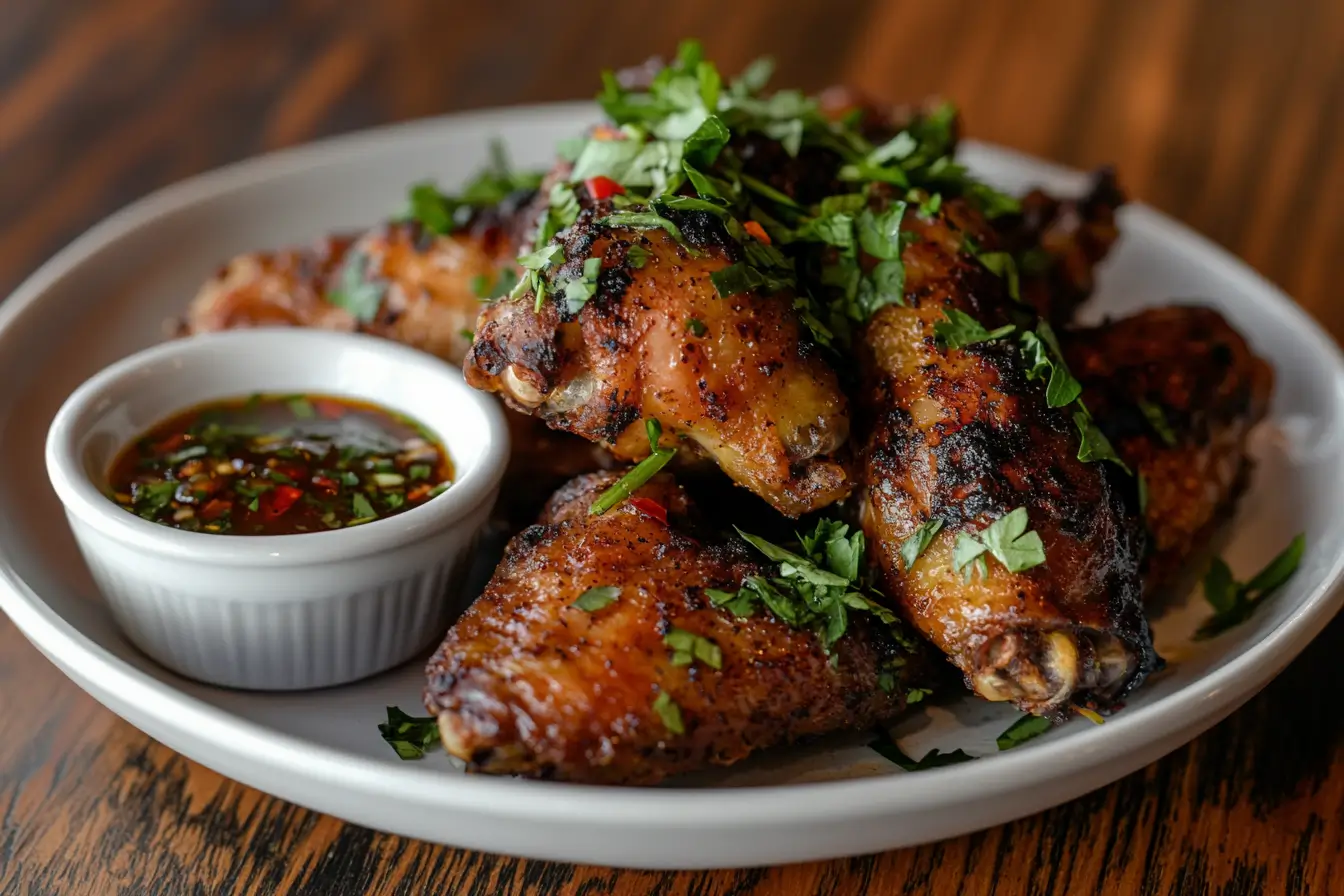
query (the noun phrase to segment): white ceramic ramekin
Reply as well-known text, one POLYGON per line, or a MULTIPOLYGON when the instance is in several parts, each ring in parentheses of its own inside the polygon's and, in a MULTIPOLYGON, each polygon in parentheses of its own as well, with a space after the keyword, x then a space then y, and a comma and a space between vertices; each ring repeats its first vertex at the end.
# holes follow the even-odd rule
POLYGON ((509 453, 507 427, 497 402, 467 386, 457 369, 421 352, 370 337, 296 329, 232 331, 168 342, 122 360, 89 379, 69 397, 52 422, 46 445, 46 465, 84 557, 120 626, 133 643, 162 664, 193 679, 231 687, 271 690, 315 688, 352 681, 395 666, 439 639, 461 606, 459 591, 480 531, 494 502, 509 453), (181 531, 141 519, 112 502, 102 491, 117 451, 162 419, 199 403, 258 392, 330 394, 371 401, 419 420, 441 437, 454 463, 456 478, 450 489, 414 510, 349 529, 287 536, 231 536, 181 531))

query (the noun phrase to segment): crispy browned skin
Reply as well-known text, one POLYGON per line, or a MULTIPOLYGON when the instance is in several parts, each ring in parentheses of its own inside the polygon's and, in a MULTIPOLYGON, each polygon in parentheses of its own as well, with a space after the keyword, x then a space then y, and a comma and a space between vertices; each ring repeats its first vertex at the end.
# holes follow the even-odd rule
POLYGON ((861 337, 860 358, 869 422, 864 460, 864 524, 884 572, 886 589, 910 621, 965 673, 969 687, 990 700, 1011 700, 1026 711, 1057 717, 1070 700, 1092 700, 1103 705, 1140 681, 1156 662, 1141 606, 1139 533, 1122 494, 1135 488, 1114 464, 1078 462, 1078 435, 1065 409, 1048 409, 1040 383, 1029 381, 1015 340, 997 340, 944 351, 935 345, 934 328, 946 308, 960 309, 992 329, 1009 321, 1005 285, 962 249, 966 234, 988 249, 994 240, 981 216, 956 200, 932 221, 907 214, 901 226, 918 237, 904 252, 906 306, 886 306, 873 317, 861 337), (1018 507, 1027 507, 1030 527, 1042 538, 1047 563, 1015 574, 989 559, 987 576, 966 581, 951 563, 957 532, 975 533, 1018 507), (899 557, 900 547, 919 525, 936 517, 945 526, 908 572, 899 557))
POLYGON ((1075 331, 1065 336, 1065 351, 1074 374, 1084 383, 1084 396, 1100 425, 1126 463, 1144 476, 1147 489, 1146 521, 1151 542, 1143 577, 1150 593, 1169 583, 1234 504, 1249 471, 1246 443, 1249 430, 1266 415, 1274 375, 1268 364, 1252 353, 1244 338, 1215 310, 1201 307, 1173 306, 1149 310, 1093 329, 1075 331), (1175 441, 1169 445, 1140 410, 1140 401, 1159 407, 1175 441))
POLYGON ((1035 188, 1021 199, 1022 213, 998 219, 994 222, 1004 248, 1016 255, 1021 263, 1021 298, 1042 316, 1057 326, 1068 324, 1077 309, 1091 294, 1095 285, 1095 268, 1104 259, 1119 236, 1115 215, 1125 199, 1111 168, 1102 168, 1093 175, 1090 187, 1081 197, 1060 199, 1035 188))
POLYGON ((686 494, 665 473, 640 490, 638 496, 659 501, 670 511, 668 528, 624 504, 600 517, 589 516, 589 505, 619 474, 583 476, 559 492, 540 522, 514 538, 486 591, 452 628, 427 669, 426 707, 437 718, 446 749, 473 770, 595 783, 653 783, 669 775, 739 761, 754 751, 841 729, 869 727, 903 709, 902 687, 886 694, 877 683, 882 663, 898 655, 890 637, 854 613, 847 633, 834 645, 838 660, 832 667, 816 635, 787 625, 761 609, 745 620, 709 605, 704 588, 736 589, 744 576, 764 572, 744 543, 722 540, 694 526, 686 494), (721 671, 702 663, 676 666, 662 637, 674 626, 711 639, 722 651, 721 671), (589 587, 619 585, 618 601, 592 614, 570 606, 589 587), (651 706, 663 691, 680 707, 686 733, 674 735, 651 706))
POLYGON ((609 446, 618 459, 637 460, 649 452, 643 420, 659 420, 666 444, 692 446, 713 458, 730 477, 792 517, 827 505, 846 495, 852 486, 838 455, 849 434, 848 406, 833 370, 804 338, 789 294, 718 296, 709 275, 735 262, 741 249, 712 217, 698 212, 676 216, 694 255, 661 229, 642 231, 602 226, 588 208, 564 234, 565 263, 556 276, 560 282, 578 273, 589 256, 604 260, 595 295, 575 315, 553 294, 536 311, 533 294, 494 303, 482 312, 464 372, 472 386, 501 394, 512 407, 538 415, 551 426, 609 446), (648 253, 640 268, 627 255, 633 245, 648 253))
POLYGON ((353 241, 347 238, 330 238, 315 248, 244 254, 230 261, 215 278, 203 285, 188 309, 183 331, 197 333, 257 326, 288 325, 370 333, 408 344, 454 363, 461 363, 471 343, 467 335, 482 304, 471 285, 478 275, 492 284, 500 268, 512 262, 515 246, 496 227, 446 236, 433 235, 414 222, 394 222, 380 225, 353 241), (371 320, 362 321, 326 298, 351 271, 383 292, 380 306, 371 320))

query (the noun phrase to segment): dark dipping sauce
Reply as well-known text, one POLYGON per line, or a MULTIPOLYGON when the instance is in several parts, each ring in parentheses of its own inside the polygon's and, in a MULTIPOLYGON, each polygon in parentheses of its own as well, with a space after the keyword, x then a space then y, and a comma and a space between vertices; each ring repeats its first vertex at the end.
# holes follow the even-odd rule
POLYGON ((302 395, 254 395, 248 398, 219 400, 181 412, 159 424, 122 451, 108 473, 113 500, 142 518, 181 530, 234 535, 287 535, 320 532, 362 524, 418 507, 449 488, 453 475, 451 462, 437 437, 412 419, 368 403, 345 398, 302 395))

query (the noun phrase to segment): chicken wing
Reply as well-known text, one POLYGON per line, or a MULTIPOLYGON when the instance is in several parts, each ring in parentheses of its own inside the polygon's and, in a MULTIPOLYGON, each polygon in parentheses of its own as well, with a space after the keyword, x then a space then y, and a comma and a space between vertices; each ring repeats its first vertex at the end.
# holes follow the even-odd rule
POLYGON ((482 304, 474 285, 493 286, 503 268, 511 268, 517 245, 499 219, 483 219, 479 225, 451 235, 436 235, 415 222, 386 222, 354 240, 342 236, 327 239, 314 248, 245 254, 232 260, 202 288, 189 307, 182 331, 188 334, 255 326, 303 326, 375 334, 413 346, 460 365, 470 345, 470 329, 482 304), (338 292, 348 298, 333 301, 338 292))
POLYGON ((1273 383, 1272 367, 1252 353, 1245 340, 1215 309, 1190 306, 1171 306, 1149 310, 1093 329, 1074 331, 1065 337, 1065 352, 1071 368, 1084 386, 1084 398, 1122 459, 1144 479, 1149 550, 1144 567, 1145 587, 1150 593, 1169 583, 1232 507, 1249 473, 1247 433, 1266 414, 1273 383))
POLYGON ((994 235, 981 216, 960 200, 945 203, 936 216, 905 215, 905 305, 891 304, 876 312, 861 335, 859 349, 867 425, 863 466, 863 521, 883 570, 887 591, 910 621, 960 668, 973 691, 991 700, 1010 700, 1026 711, 1058 718, 1070 701, 1094 701, 1103 706, 1139 683, 1158 663, 1142 611, 1138 569, 1142 535, 1126 500, 1137 501, 1133 482, 1116 464, 1079 461, 1079 433, 1065 408, 1049 408, 1042 379, 1032 379, 1017 338, 986 338, 959 348, 941 348, 939 329, 954 311, 969 315, 989 330, 1012 326, 1014 310, 1003 281, 985 268, 967 246, 994 247, 994 235), (1031 535, 1004 522, 1018 509, 1039 541, 1037 565, 1013 570, 999 559, 981 564, 968 562, 966 548, 1006 557, 1014 545, 985 539, 1031 535), (901 555, 920 527, 940 526, 913 563, 901 555))
POLYGON ((514 408, 538 415, 551 426, 607 445, 620 460, 637 460, 649 452, 641 419, 660 422, 666 445, 685 443, 712 457, 730 477, 793 517, 844 498, 852 486, 839 454, 849 435, 848 405, 834 372, 803 334, 792 295, 741 293, 721 298, 710 276, 739 260, 741 249, 714 217, 700 211, 674 215, 683 243, 664 230, 603 225, 595 210, 586 208, 562 235, 565 262, 556 277, 577 279, 589 259, 601 260, 593 295, 574 313, 564 296, 551 294, 538 307, 533 293, 495 303, 482 312, 465 366, 468 383, 500 395, 514 408))
POLYGON ((447 752, 466 761, 470 770, 595 783, 655 783, 663 777, 710 765, 729 765, 758 750, 841 729, 869 727, 902 711, 907 678, 919 667, 881 624, 855 613, 829 658, 819 637, 760 609, 746 619, 711 603, 712 589, 735 589, 748 577, 767 573, 744 542, 719 538, 698 525, 688 497, 669 475, 659 475, 636 493, 644 509, 628 502, 600 516, 589 515, 590 504, 619 474, 607 473, 580 477, 558 493, 539 523, 514 538, 486 591, 452 628, 427 669, 426 707, 437 720, 447 752), (898 668, 899 681, 887 690, 881 686, 883 671, 898 668), (654 505, 666 511, 666 525, 647 512, 654 505), (587 602, 595 594, 611 602, 587 602))

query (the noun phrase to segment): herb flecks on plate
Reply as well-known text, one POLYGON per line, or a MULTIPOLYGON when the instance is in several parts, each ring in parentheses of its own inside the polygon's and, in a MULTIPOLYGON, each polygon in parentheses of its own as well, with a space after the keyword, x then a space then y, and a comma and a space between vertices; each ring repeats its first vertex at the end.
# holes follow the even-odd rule
POLYGON ((1305 548, 1305 535, 1299 534, 1259 572, 1246 582, 1237 581, 1226 562, 1219 557, 1214 558, 1203 580, 1204 597, 1215 610, 1214 615, 1201 624, 1194 636, 1195 641, 1209 639, 1249 619, 1262 603, 1291 578, 1300 564, 1305 548))
POLYGON ((439 743, 440 737, 436 718, 430 717, 413 717, 394 706, 386 707, 387 721, 378 725, 379 734, 395 751, 402 760, 413 760, 423 758, 427 751, 439 743))

